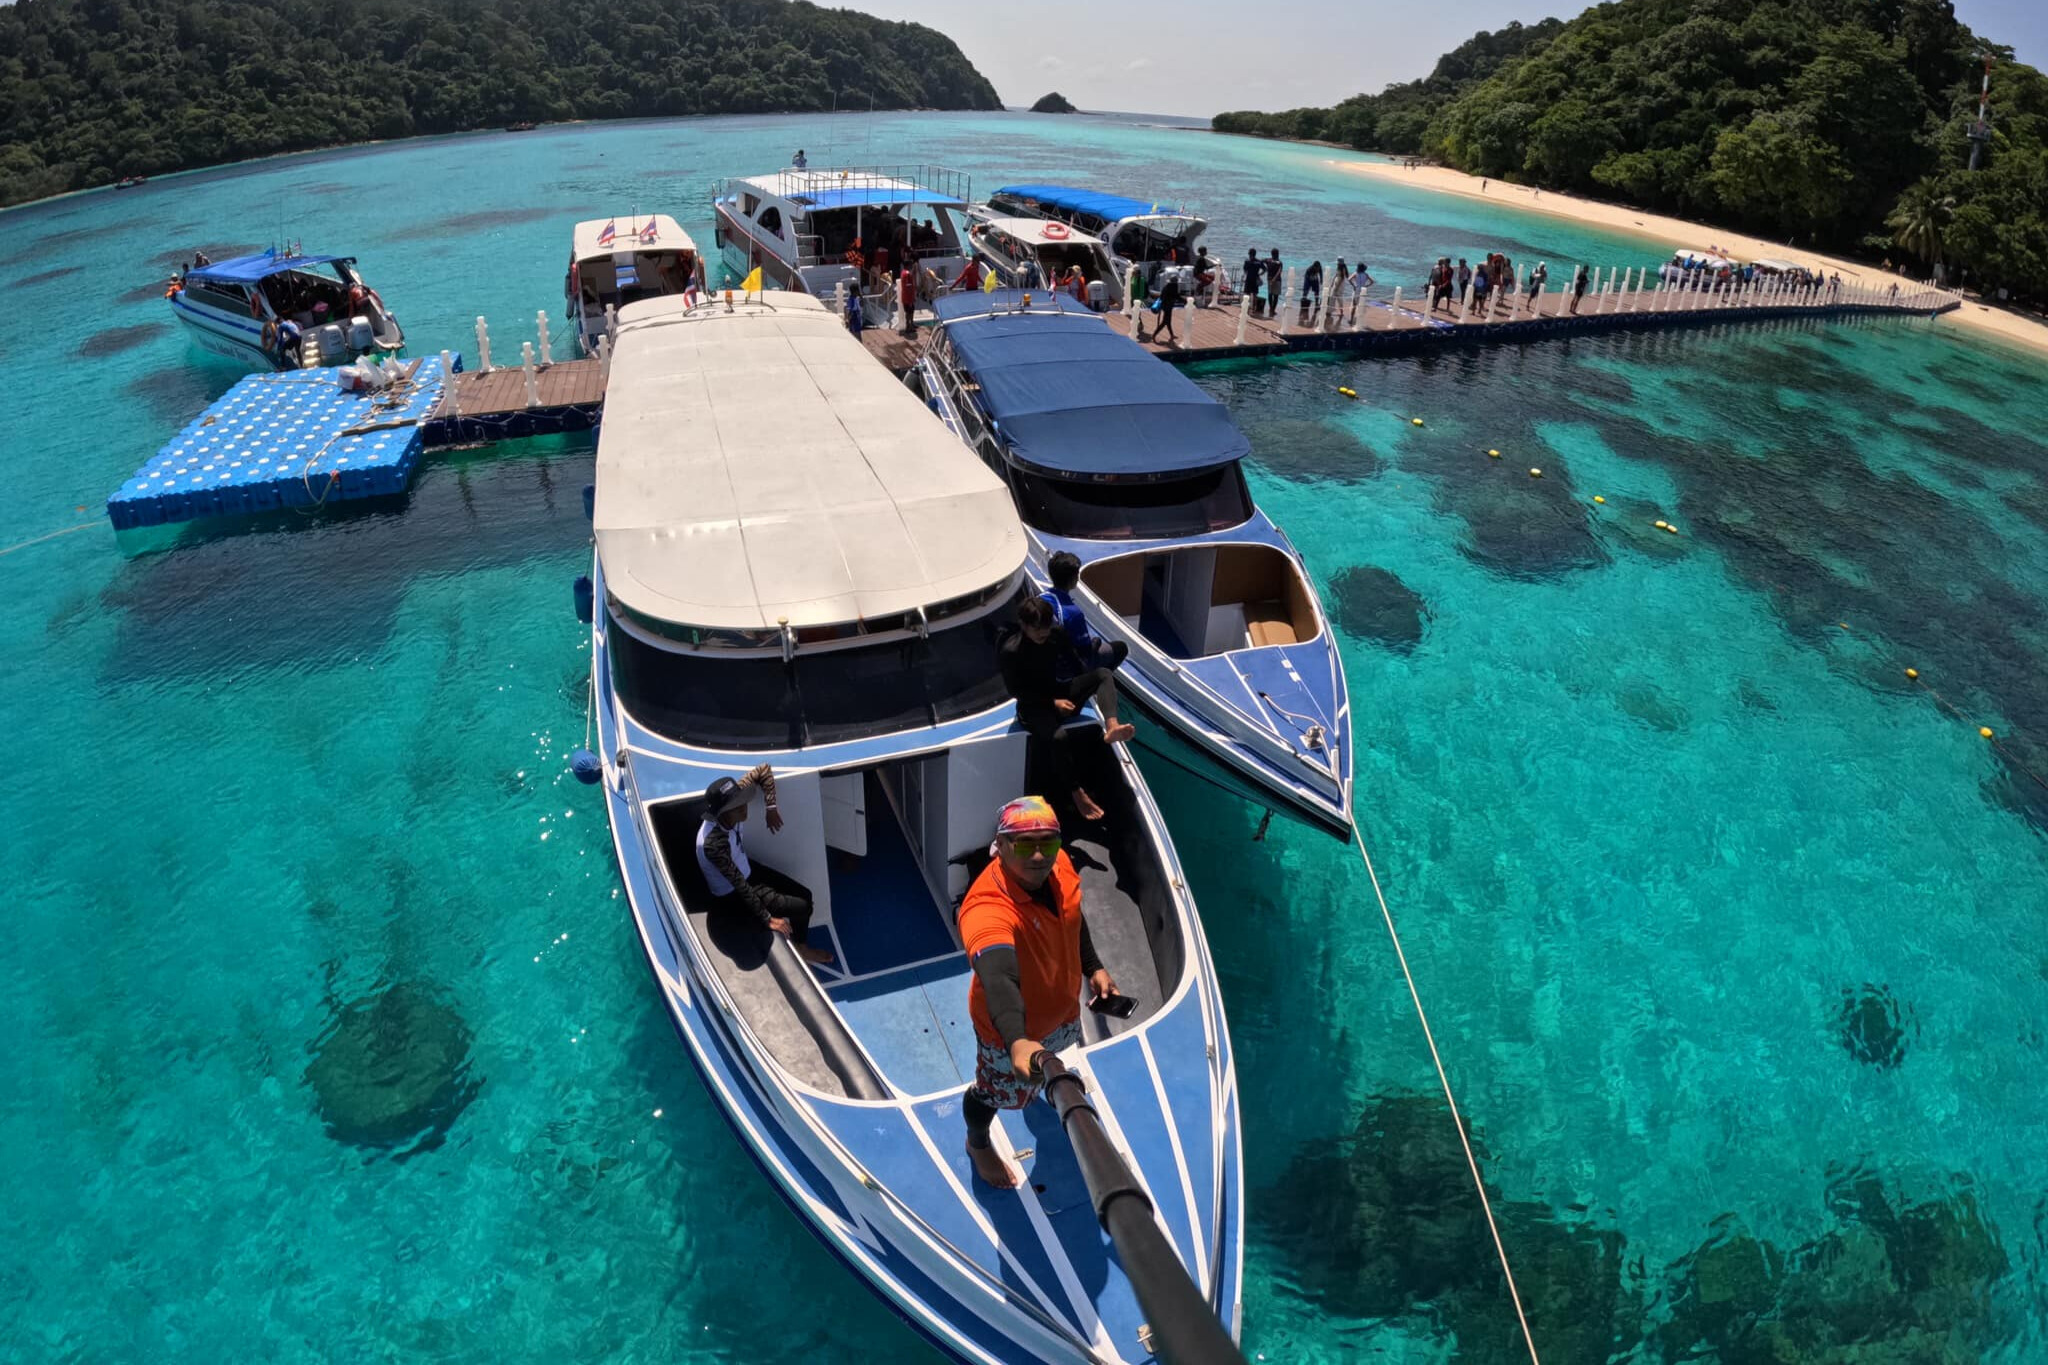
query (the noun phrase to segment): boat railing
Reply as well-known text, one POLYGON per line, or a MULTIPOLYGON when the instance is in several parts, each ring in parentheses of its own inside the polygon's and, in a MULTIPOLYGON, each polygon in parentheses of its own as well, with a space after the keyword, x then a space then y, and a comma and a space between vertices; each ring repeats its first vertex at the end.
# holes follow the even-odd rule
POLYGON ((1083 1079, 1048 1051, 1035 1054, 1030 1069, 1044 1080, 1046 1098, 1053 1104, 1072 1149, 1100 1223, 1109 1236, 1146 1319, 1148 1339, 1140 1343, 1166 1365, 1245 1365, 1244 1357, 1161 1228, 1150 1196, 1107 1134, 1088 1099, 1083 1079))

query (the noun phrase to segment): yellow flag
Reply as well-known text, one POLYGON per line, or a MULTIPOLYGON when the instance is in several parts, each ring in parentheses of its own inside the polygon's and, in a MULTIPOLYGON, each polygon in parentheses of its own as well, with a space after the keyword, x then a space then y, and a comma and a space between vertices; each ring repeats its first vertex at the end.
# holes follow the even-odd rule
POLYGON ((993 292, 998 286, 997 278, 993 270, 985 271, 981 292, 993 292))
POLYGON ((741 284, 742 293, 754 293, 761 292, 763 288, 763 278, 761 266, 756 266, 745 278, 741 284))

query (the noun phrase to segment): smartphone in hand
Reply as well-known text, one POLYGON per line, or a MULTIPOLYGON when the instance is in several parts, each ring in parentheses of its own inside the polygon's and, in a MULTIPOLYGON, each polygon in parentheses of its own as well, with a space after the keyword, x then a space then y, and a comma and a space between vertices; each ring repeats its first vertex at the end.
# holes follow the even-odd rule
POLYGON ((1092 1011, 1119 1019, 1127 1019, 1133 1014, 1139 1003, 1138 998, 1120 993, 1090 999, 1088 1006, 1092 1011))

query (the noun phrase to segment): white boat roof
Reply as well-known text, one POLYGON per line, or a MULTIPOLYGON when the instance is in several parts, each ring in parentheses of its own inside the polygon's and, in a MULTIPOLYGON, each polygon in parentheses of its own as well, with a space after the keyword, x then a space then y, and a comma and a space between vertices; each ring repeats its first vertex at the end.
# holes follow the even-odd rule
POLYGON ((830 169, 789 169, 761 176, 737 178, 729 184, 744 185, 769 196, 806 201, 823 208, 850 207, 858 203, 882 208, 893 203, 922 203, 937 207, 965 207, 965 201, 927 188, 914 181, 871 172, 830 169))
POLYGON ((981 220, 988 226, 1032 245, 1071 245, 1076 244, 1101 246, 1100 238, 1049 219, 1014 217, 999 217, 981 220), (1065 236, 1047 236, 1045 230, 1050 227, 1065 229, 1065 236))
POLYGON ((1803 268, 1793 262, 1777 259, 1758 259, 1752 263, 1759 267, 1782 272, 1803 268))
POLYGON ((604 219, 595 219, 577 223, 572 236, 572 257, 578 261, 635 251, 696 251, 694 242, 673 217, 663 214, 642 215, 624 214, 604 219), (599 238, 608 225, 614 228, 614 240, 600 243, 599 238), (651 225, 654 232, 652 240, 642 240, 642 233, 651 225))
POLYGON ((1025 559, 1025 536, 1005 485, 815 297, 770 290, 758 302, 689 304, 676 295, 633 303, 620 312, 596 463, 594 528, 608 591, 635 614, 678 625, 737 630, 840 624, 898 614, 989 588, 1017 571, 1025 559))

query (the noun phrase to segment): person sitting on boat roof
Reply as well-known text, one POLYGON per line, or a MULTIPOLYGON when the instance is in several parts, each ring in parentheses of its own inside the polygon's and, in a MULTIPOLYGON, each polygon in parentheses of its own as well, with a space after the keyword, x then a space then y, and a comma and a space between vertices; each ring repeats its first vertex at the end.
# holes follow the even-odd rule
POLYGON ((193 261, 193 268, 198 268, 208 266, 212 264, 209 256, 202 251, 195 251, 193 261))
POLYGON ((1060 677, 1067 655, 1077 653, 1069 635, 1056 621, 1053 607, 1042 597, 1032 597, 1019 604, 1016 626, 998 644, 998 665, 1007 690, 1016 702, 1018 722, 1042 746, 1061 789, 1069 793, 1080 816, 1091 821, 1103 819, 1103 811, 1077 779, 1065 725, 1091 697, 1109 699, 1103 711, 1105 741, 1113 743, 1131 738, 1135 727, 1115 721, 1113 672, 1081 656, 1083 666, 1069 677, 1060 677))
POLYGON ((1058 817, 1044 797, 1026 796, 1007 803, 999 813, 989 863, 967 891, 956 917, 961 941, 974 969, 969 1005, 977 1040, 975 1078, 963 1097, 967 1149, 978 1178, 997 1188, 1015 1188, 1023 1182, 1020 1169, 993 1146, 989 1132, 999 1109, 1023 1109, 1040 1089, 1031 1067, 1040 1051, 1060 1052, 1081 1042, 1079 1004, 1084 977, 1095 999, 1119 994, 1113 975, 1102 965, 1084 917, 1082 879, 1062 848, 1058 817))
POLYGON ((807 158, 804 149, 798 148, 792 159, 792 167, 801 170, 807 168, 807 158))
MULTIPOLYGON (((1069 551, 1058 551, 1048 560, 1048 577, 1053 587, 1039 596, 1054 610, 1057 622, 1072 646, 1072 653, 1058 675, 1064 679, 1076 676, 1085 668, 1118 669, 1128 656, 1128 645, 1121 641, 1105 641, 1094 634, 1084 612, 1074 601, 1072 594, 1078 583, 1081 565, 1077 556, 1069 551)), ((1107 725, 1115 727, 1117 710, 1114 690, 1098 698, 1107 725)))
POLYGON ((747 912, 761 927, 789 938, 803 959, 812 963, 830 963, 833 955, 806 942, 814 901, 807 887, 770 868, 753 866, 744 847, 743 830, 748 805, 757 788, 765 799, 767 825, 772 834, 782 827, 771 766, 763 763, 738 780, 721 776, 707 788, 705 813, 695 843, 698 867, 716 902, 717 912, 732 910, 747 912))

